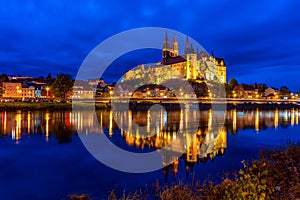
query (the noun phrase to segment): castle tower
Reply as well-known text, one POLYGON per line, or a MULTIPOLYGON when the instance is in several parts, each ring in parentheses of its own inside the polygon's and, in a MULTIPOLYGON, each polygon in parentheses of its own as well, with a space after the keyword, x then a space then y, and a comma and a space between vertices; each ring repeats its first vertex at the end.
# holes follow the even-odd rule
POLYGON ((195 79, 197 76, 197 69, 199 68, 197 64, 197 54, 193 47, 192 43, 191 42, 189 46, 189 42, 188 35, 186 39, 185 52, 185 57, 187 61, 186 66, 186 72, 185 72, 187 80, 188 79, 195 79))
POLYGON ((217 74, 218 76, 219 82, 224 83, 226 83, 226 73, 227 69, 225 68, 227 68, 225 62, 223 58, 218 58, 214 57, 214 63, 217 70, 217 74))
POLYGON ((172 40, 172 45, 173 57, 179 56, 178 55, 178 43, 176 39, 176 35, 174 33, 173 42, 172 40))

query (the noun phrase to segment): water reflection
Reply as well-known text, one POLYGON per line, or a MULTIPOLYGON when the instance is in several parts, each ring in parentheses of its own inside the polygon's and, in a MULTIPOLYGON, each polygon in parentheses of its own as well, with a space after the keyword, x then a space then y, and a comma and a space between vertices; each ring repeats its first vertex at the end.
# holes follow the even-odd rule
MULTIPOLYGON (((297 109, 285 110, 262 111, 258 110, 246 111, 231 110, 225 112, 200 111, 200 124, 193 124, 192 118, 195 114, 195 110, 166 111, 162 110, 152 111, 119 111, 115 112, 111 111, 98 111, 96 113, 98 120, 95 120, 93 113, 87 111, 69 112, 71 111, 58 112, 36 111, 19 111, 15 112, 3 111, 0 116, 0 136, 4 136, 9 137, 18 144, 23 135, 37 134, 43 136, 47 142, 51 136, 55 137, 59 143, 71 142, 72 138, 72 134, 76 134, 75 127, 75 123, 80 131, 90 135, 96 132, 98 122, 106 134, 111 137, 122 137, 128 146, 137 149, 154 149, 158 150, 178 140, 178 142, 168 147, 168 151, 180 152, 184 153, 183 157, 187 164, 187 168, 191 164, 199 161, 204 162, 219 155, 223 155, 227 145, 227 132, 234 136, 239 130, 248 129, 253 129, 258 135, 260 131, 269 127, 278 128, 278 126, 285 127, 298 125, 299 121, 299 112, 297 109), (191 126, 197 126, 197 132, 194 134, 187 134, 191 126), (122 125, 121 134, 117 134, 120 130, 115 121, 116 117, 122 125), (137 125, 145 128, 141 129, 136 128, 137 125), (218 124, 225 118, 225 123, 218 124)), ((173 174, 176 174, 178 170, 178 159, 174 156, 172 167, 173 174)), ((164 165, 168 165, 168 160, 163 158, 164 165)), ((164 170, 169 171, 169 167, 164 170)))
POLYGON ((18 144, 23 134, 24 135, 28 135, 32 134, 43 135, 46 141, 48 141, 51 135, 57 138, 57 141, 60 143, 70 142, 72 134, 76 133, 74 124, 71 123, 71 119, 72 115, 71 112, 44 112, 18 111, 14 112, 2 111, 0 118, 0 136, 9 136, 18 144))

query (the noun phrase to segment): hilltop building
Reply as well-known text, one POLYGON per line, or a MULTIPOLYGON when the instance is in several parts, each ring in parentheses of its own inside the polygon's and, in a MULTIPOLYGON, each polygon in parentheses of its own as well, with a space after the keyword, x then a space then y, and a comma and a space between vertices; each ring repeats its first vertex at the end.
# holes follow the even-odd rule
POLYGON ((193 44, 189 42, 189 38, 187 37, 183 56, 179 55, 178 42, 175 35, 174 36, 171 45, 168 38, 168 34, 166 33, 162 49, 162 61, 157 63, 153 66, 146 67, 143 65, 139 65, 134 70, 130 70, 126 73, 124 78, 125 80, 144 79, 153 83, 159 84, 165 80, 175 78, 182 78, 187 80, 192 79, 201 79, 215 81, 221 83, 226 83, 226 65, 224 59, 215 57, 213 53, 209 55, 204 51, 199 52, 193 48, 193 44))

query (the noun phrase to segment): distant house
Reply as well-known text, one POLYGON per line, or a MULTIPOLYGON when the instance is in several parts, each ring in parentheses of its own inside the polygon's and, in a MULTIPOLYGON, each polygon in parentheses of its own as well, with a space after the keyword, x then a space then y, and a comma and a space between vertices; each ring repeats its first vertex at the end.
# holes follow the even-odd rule
POLYGON ((245 84, 241 84, 236 86, 233 88, 233 97, 242 98, 257 98, 259 97, 258 90, 256 89, 252 86, 245 84))
POLYGON ((6 98, 22 98, 21 90, 22 86, 21 83, 13 82, 3 82, 3 97, 6 98))
POLYGON ((267 99, 271 99, 278 98, 278 91, 277 91, 273 88, 270 87, 268 88, 264 91, 264 95, 267 99))
POLYGON ((35 90, 35 98, 38 98, 47 97, 47 93, 46 95, 47 92, 49 97, 50 92, 48 89, 48 93, 46 89, 50 87, 45 85, 47 84, 43 82, 32 81, 30 82, 25 82, 27 83, 23 84, 23 87, 30 88, 35 90), (43 95, 42 93, 43 91, 43 95))
POLYGON ((3 85, 3 97, 6 98, 35 98, 35 90, 34 88, 30 88, 22 87, 22 84, 17 82, 4 82, 3 85))
POLYGON ((149 85, 144 85, 138 88, 133 94, 134 97, 138 96, 141 97, 165 97, 169 94, 170 90, 164 86, 155 84, 147 84, 149 85))
POLYGON ((76 80, 74 86, 73 85, 72 95, 72 99, 93 99, 94 97, 94 90, 84 81, 76 80))

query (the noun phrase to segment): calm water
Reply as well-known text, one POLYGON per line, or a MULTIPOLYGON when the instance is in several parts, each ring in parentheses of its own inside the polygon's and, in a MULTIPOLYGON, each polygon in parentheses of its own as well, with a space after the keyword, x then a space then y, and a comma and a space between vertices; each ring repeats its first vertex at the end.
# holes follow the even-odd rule
POLYGON ((117 171, 102 164, 91 155, 85 148, 76 132, 75 124, 80 132, 87 135, 95 134, 96 124, 100 124, 104 132, 113 143, 126 150, 134 152, 145 152, 154 151, 161 148, 170 142, 189 127, 191 119, 195 114, 193 110, 167 112, 159 111, 152 112, 123 112, 97 111, 97 119, 93 118, 93 113, 85 111, 71 112, 13 112, 3 111, 0 115, 0 199, 67 199, 67 195, 71 193, 87 193, 91 195, 91 199, 99 199, 107 197, 109 191, 113 189, 131 191, 146 185, 152 185, 157 179, 162 183, 170 183, 179 179, 186 181, 190 181, 193 175, 200 179, 212 177, 216 180, 220 180, 220 176, 229 170, 241 167, 240 160, 256 158, 260 149, 283 145, 290 141, 300 141, 299 110, 267 111, 261 111, 257 110, 244 112, 232 110, 225 113, 220 112, 204 111, 200 113, 200 122, 193 140, 184 135, 184 140, 190 140, 189 146, 183 147, 184 155, 169 166, 157 171, 140 174, 133 174, 117 171), (133 123, 144 127, 144 134, 149 135, 149 138, 142 138, 139 130, 134 128, 133 123), (116 117, 124 126, 121 131, 114 121, 116 117), (155 123, 157 128, 152 128, 151 123, 155 123))

